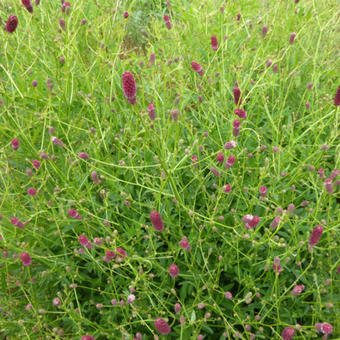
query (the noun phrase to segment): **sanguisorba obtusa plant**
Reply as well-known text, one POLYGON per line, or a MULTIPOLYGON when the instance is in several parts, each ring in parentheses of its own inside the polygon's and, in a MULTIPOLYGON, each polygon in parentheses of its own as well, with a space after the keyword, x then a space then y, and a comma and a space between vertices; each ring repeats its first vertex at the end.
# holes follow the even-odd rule
POLYGON ((108 1, 67 1, 9 0, 1 4, 0 113, 0 339, 72 339, 93 340, 116 339, 338 339, 340 332, 338 319, 340 267, 339 256, 340 194, 339 121, 340 91, 338 73, 337 0, 301 1, 268 1, 265 6, 259 1, 189 1, 172 0, 108 1))

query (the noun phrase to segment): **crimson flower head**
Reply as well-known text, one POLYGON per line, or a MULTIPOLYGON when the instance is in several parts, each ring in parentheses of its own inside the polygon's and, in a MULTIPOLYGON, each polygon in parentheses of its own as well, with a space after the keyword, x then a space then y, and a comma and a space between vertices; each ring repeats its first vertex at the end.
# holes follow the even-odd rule
POLYGON ((270 228, 274 229, 279 225, 280 221, 280 216, 278 216, 274 218, 270 225, 270 228))
POLYGON ((232 188, 230 184, 226 184, 224 187, 224 192, 228 194, 230 191, 231 193, 232 188))
POLYGON ((179 243, 180 246, 187 251, 190 251, 191 249, 189 242, 186 236, 183 236, 183 237, 179 243))
POLYGON ((171 264, 169 268, 169 273, 172 278, 176 278, 178 276, 179 270, 177 265, 175 264, 171 264))
POLYGON ((296 34, 294 31, 290 36, 289 43, 292 44, 293 44, 296 36, 296 34))
POLYGON ((235 114, 241 118, 247 118, 247 112, 239 108, 236 108, 234 111, 235 114))
POLYGON ((224 156, 222 152, 221 152, 217 154, 216 158, 217 162, 218 162, 222 163, 224 160, 224 156))
POLYGON ((88 246, 90 242, 86 236, 84 235, 79 235, 78 238, 79 243, 83 246, 85 247, 89 247, 88 246))
POLYGON ((152 102, 148 105, 148 107, 147 108, 150 119, 151 120, 155 120, 155 108, 152 102))
POLYGON ((290 340, 294 337, 295 333, 295 332, 294 328, 290 327, 286 327, 286 329, 285 327, 281 335, 281 336, 283 340, 290 340))
POLYGON ((233 90, 234 100, 236 105, 241 105, 242 102, 240 98, 241 94, 241 92, 237 85, 233 88, 233 90))
POLYGON ((317 323, 315 324, 315 328, 316 330, 325 334, 325 335, 327 339, 327 335, 332 333, 333 329, 332 325, 331 324, 326 322, 327 323, 317 323))
POLYGON ((238 120, 234 120, 233 123, 233 136, 236 137, 238 136, 240 132, 240 128, 241 122, 238 120))
POLYGON ((260 221, 260 218, 258 216, 254 216, 250 214, 248 214, 244 216, 242 220, 245 224, 246 225, 244 225, 246 229, 250 229, 255 228, 260 221))
POLYGON ((77 211, 73 209, 69 209, 68 212, 68 214, 71 218, 80 220, 81 218, 81 217, 77 211))
POLYGON ((304 285, 296 285, 291 292, 292 297, 293 296, 296 296, 302 292, 304 291, 305 287, 304 285))
POLYGON ((267 190, 268 189, 264 186, 261 186, 259 189, 259 191, 261 195, 262 196, 266 196, 267 190))
POLYGON ((19 147, 19 140, 15 138, 13 140, 12 138, 11 145, 13 150, 16 151, 19 147))
POLYGON ((7 20, 5 30, 9 33, 13 33, 16 29, 18 24, 18 20, 17 16, 13 15, 10 15, 7 20))
POLYGON ((340 106, 340 86, 339 86, 336 93, 334 100, 334 105, 336 106, 340 106))
POLYGON ((95 340, 95 338, 90 335, 86 335, 82 336, 81 340, 95 340))
POLYGON ((204 72, 201 66, 201 65, 194 61, 191 64, 191 65, 195 72, 196 72, 200 75, 203 76, 204 72))
POLYGON ((265 24, 262 28, 262 35, 265 36, 267 34, 268 30, 268 26, 266 25, 265 24))
POLYGON ((155 211, 151 211, 150 215, 150 219, 153 226, 156 230, 157 231, 163 231, 164 227, 164 226, 161 215, 156 211, 154 210, 155 211))
POLYGON ((33 13, 33 8, 32 4, 30 0, 22 0, 23 7, 24 6, 27 10, 28 12, 33 13))
POLYGON ((36 194, 36 189, 32 187, 30 187, 27 191, 27 193, 31 196, 35 196, 36 194))
POLYGON ((172 26, 171 25, 170 19, 168 15, 164 15, 164 21, 168 29, 170 30, 172 26))
POLYGON ((129 14, 127 11, 125 12, 124 13, 124 18, 128 18, 129 14))
POLYGON ((85 152, 79 152, 78 155, 78 157, 82 159, 87 160, 89 159, 89 155, 85 152))
POLYGON ((227 142, 224 146, 225 149, 231 149, 235 148, 237 144, 236 142, 232 140, 232 141, 227 142))
POLYGON ((69 13, 71 9, 71 6, 70 2, 64 2, 62 6, 62 10, 61 8, 62 12, 64 12, 69 13))
POLYGON ((20 218, 14 217, 12 217, 11 220, 11 224, 20 228, 20 229, 24 229, 25 226, 24 225, 19 219, 20 218))
POLYGON ((66 23, 64 19, 62 18, 59 19, 59 24, 62 29, 65 30, 66 30, 66 23))
POLYGON ((155 63, 155 53, 151 53, 150 56, 149 61, 150 65, 154 65, 155 63))
POLYGON ((320 225, 319 225, 315 227, 312 232, 309 239, 309 244, 312 246, 316 246, 319 241, 322 235, 323 231, 323 227, 320 225))
POLYGON ((38 160, 34 160, 33 159, 32 164, 36 169, 39 169, 41 165, 41 164, 38 160))
POLYGON ((132 73, 128 71, 127 71, 123 73, 122 78, 122 85, 125 97, 127 98, 130 104, 134 105, 136 102, 136 93, 137 91, 135 81, 132 73))
POLYGON ((118 257, 122 259, 126 257, 127 257, 127 252, 122 248, 117 248, 116 250, 118 257))
POLYGON ((159 318, 155 320, 155 327, 160 334, 165 335, 169 334, 171 331, 171 329, 167 322, 163 319, 161 318, 159 318))
POLYGON ((210 170, 216 177, 220 177, 220 173, 219 172, 216 168, 212 167, 211 166, 210 170))
POLYGON ((211 35, 211 45, 213 50, 216 51, 218 48, 218 43, 217 38, 214 34, 212 37, 211 35))
POLYGON ((333 328, 331 324, 326 322, 324 323, 322 323, 321 328, 321 332, 326 335, 331 334, 333 332, 333 328))
POLYGON ((20 255, 21 261, 22 259, 22 263, 24 266, 28 266, 31 265, 32 261, 30 255, 26 252, 22 252, 20 255))
POLYGON ((234 165, 236 158, 234 155, 230 155, 227 159, 225 167, 228 169, 233 165, 234 165))
MULTIPOLYGON (((282 268, 279 257, 275 257, 274 259, 273 268, 274 272, 278 274, 279 275, 282 270, 282 268)), ((291 338, 286 338, 289 339, 291 338)))

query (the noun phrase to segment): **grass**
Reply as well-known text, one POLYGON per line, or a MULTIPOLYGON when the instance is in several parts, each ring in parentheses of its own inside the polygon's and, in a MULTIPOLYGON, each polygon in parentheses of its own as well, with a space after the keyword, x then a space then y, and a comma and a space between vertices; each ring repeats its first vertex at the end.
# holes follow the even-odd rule
POLYGON ((225 1, 171 0, 171 7, 164 1, 149 0, 121 1, 72 1, 70 14, 62 13, 60 1, 42 0, 31 15, 19 1, 10 0, 0 4, 0 16, 4 26, 10 13, 18 16, 19 25, 13 34, 0 30, 0 215, 1 255, 0 332, 2 339, 79 339, 87 333, 97 339, 133 339, 139 331, 145 339, 197 339, 200 334, 206 339, 280 339, 283 329, 289 326, 295 329, 294 339, 320 338, 324 335, 315 329, 315 323, 329 322, 334 328, 328 339, 340 338, 339 261, 340 189, 334 183, 332 195, 326 191, 324 181, 339 165, 339 109, 333 103, 339 80, 339 13, 337 0, 265 1, 225 1), (233 137, 235 81, 241 90, 242 106, 247 112, 247 119, 241 119, 240 136, 233 137), (126 71, 133 73, 137 86, 137 105, 129 104, 122 90, 122 74, 126 71), (164 230, 157 233, 150 221, 151 210, 158 210, 164 223, 164 230), (229 170, 215 160, 219 152, 237 157, 235 163, 229 170), (172 328, 168 336, 159 335, 154 323, 157 318, 164 318, 172 328), (308 244, 313 227, 323 225, 323 233, 316 247, 308 244), (127 253, 126 258, 104 261, 105 252, 123 248, 127 253), (261 220, 254 229, 246 229, 242 219, 247 214, 259 216, 261 220), (30 266, 23 266, 19 255, 28 252, 33 260, 30 266), (155 105, 156 121, 149 120, 147 108, 151 101, 155 105), (191 68, 191 61, 199 62, 205 72, 202 77, 191 68), (93 246, 90 250, 79 243, 78 235, 85 235, 93 246), (179 276, 173 279, 168 272, 170 264, 178 265, 179 276), (277 275, 273 269, 273 260, 280 257, 282 271, 277 275), (192 251, 185 251, 178 243, 187 236, 192 251), (219 45, 217 52, 212 50, 209 39, 216 34, 219 45), (297 284, 306 288, 295 298, 290 293, 297 284), (83 218, 74 220, 67 213, 74 208, 83 218), (225 149, 224 144, 232 139, 238 143, 234 149, 225 149), (16 216, 25 226, 23 230, 10 222, 16 216), (163 20, 165 14, 170 16, 172 29, 168 30, 163 20), (276 216, 280 216, 279 226, 274 229, 269 226, 276 216), (267 186, 267 197, 260 199, 260 186, 267 186), (53 145, 51 136, 59 138, 65 146, 53 145), (14 137, 21 143, 16 151, 10 144, 14 137), (90 178, 94 170, 102 183, 97 184, 90 178), (148 63, 151 52, 156 54, 155 66, 148 63), (59 28, 60 17, 66 21, 66 31, 59 28), (42 162, 39 170, 32 166, 33 159, 42 162), (179 110, 178 121, 171 119, 173 110, 179 110), (216 178, 210 170, 214 166, 222 176, 216 178), (223 191, 226 183, 233 187, 229 195, 223 191), (130 293, 137 297, 132 304, 126 302, 130 293), (87 152, 89 159, 78 158, 78 152, 87 152), (268 34, 262 37, 262 25, 268 25, 268 34), (35 197, 26 193, 31 186, 36 189, 35 197), (295 204, 294 213, 287 213, 288 204, 295 204), (294 44, 289 43, 291 32, 296 32, 294 44), (180 303, 181 311, 175 314, 174 303, 180 303), (60 306, 53 306, 52 299, 60 298, 60 306), (96 237, 104 240, 100 246, 93 243, 96 237), (325 179, 320 178, 319 168, 324 168, 325 179), (231 292, 232 299, 224 298, 227 291, 231 292), (51 80, 53 88, 49 89, 47 79, 51 80), (124 20, 125 10, 131 15, 124 20), (192 155, 197 156, 196 168, 192 155))

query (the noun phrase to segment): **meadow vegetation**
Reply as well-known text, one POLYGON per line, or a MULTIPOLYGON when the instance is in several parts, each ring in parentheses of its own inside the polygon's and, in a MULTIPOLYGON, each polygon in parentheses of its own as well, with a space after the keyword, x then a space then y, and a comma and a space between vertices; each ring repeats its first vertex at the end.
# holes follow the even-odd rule
POLYGON ((70 2, 45 0, 7 0, 0 3, 0 246, 0 339, 72 339, 76 340, 133 339, 340 339, 340 223, 339 126, 340 122, 339 5, 338 0, 230 0, 226 1, 208 0, 74 0, 70 2))

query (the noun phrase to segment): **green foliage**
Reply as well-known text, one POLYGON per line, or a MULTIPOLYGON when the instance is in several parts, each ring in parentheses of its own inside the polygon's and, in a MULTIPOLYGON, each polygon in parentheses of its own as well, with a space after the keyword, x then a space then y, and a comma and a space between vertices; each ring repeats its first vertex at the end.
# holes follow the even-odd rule
POLYGON ((0 236, 0 337, 8 339, 79 339, 87 333, 98 339, 133 339, 139 331, 146 340, 158 334, 154 324, 155 319, 161 317, 167 320, 172 330, 167 339, 196 339, 200 333, 207 339, 249 338, 253 332, 257 338, 280 339, 285 326, 296 327, 295 339, 308 339, 322 335, 314 329, 319 321, 333 324, 331 339, 339 338, 339 257, 340 193, 338 185, 329 195, 317 170, 323 167, 327 179, 334 169, 339 169, 339 109, 332 103, 339 81, 339 47, 337 0, 295 1, 169 1, 144 0, 126 1, 72 1, 70 14, 62 13, 59 1, 42 0, 31 15, 18 1, 10 0, 0 4, 0 14, 3 26, 11 13, 19 17, 19 26, 13 34, 0 30, 0 236), (242 93, 243 107, 249 116, 242 120, 239 137, 233 137, 234 104, 233 91, 236 80, 242 93), (137 103, 133 107, 124 97, 121 77, 124 71, 132 71, 137 85, 137 103), (149 218, 151 210, 159 210, 166 228, 161 233, 154 231, 149 218), (318 244, 312 248, 307 243, 315 225, 323 225, 324 231, 318 244), (236 156, 236 163, 229 169, 215 160, 218 152, 236 156), (260 216, 260 223, 253 229, 246 229, 242 220, 246 214, 260 216), (106 252, 123 248, 128 256, 105 261, 106 252), (156 121, 150 120, 146 110, 151 101, 156 108, 156 121), (32 264, 24 267, 20 259, 22 251, 30 253, 32 264), (93 245, 91 249, 80 246, 78 235, 85 235, 93 245), (191 61, 200 63, 204 71, 202 78, 192 70, 191 61), (180 268, 178 278, 171 278, 168 271, 173 262, 180 268), (273 272, 274 257, 280 257, 282 272, 278 275, 273 272), (295 285, 305 285, 305 290, 295 298, 290 294, 295 285), (217 36, 219 48, 214 52, 209 44, 212 34, 217 36), (18 217, 26 226, 22 230, 11 223, 11 217, 18 217), (187 236, 191 250, 186 252, 178 243, 187 236), (83 219, 71 219, 68 209, 76 209, 83 219), (238 142, 234 149, 226 150, 223 145, 232 139, 238 142), (269 228, 272 221, 279 214, 282 220, 276 229, 269 228), (259 189, 262 185, 268 187, 267 197, 260 199, 259 189), (172 30, 166 29, 163 16, 170 15, 172 30), (10 146, 13 137, 21 142, 17 151, 10 146), (65 32, 58 27, 61 16, 66 20, 65 32), (52 135, 64 142, 64 147, 53 144, 52 135), (78 157, 78 152, 87 152, 90 157, 87 161, 78 157), (94 170, 102 183, 97 184, 90 178, 94 170), (38 190, 35 198, 27 194, 30 186, 38 190), (295 213, 290 216, 285 209, 293 202, 295 213), (265 23, 270 29, 264 38, 260 30, 265 23), (155 66, 148 63, 151 52, 156 54, 155 66), (297 32, 294 44, 288 44, 291 32, 297 32), (179 110, 178 122, 172 119, 172 110, 179 110), (181 303, 181 313, 175 314, 174 303, 181 303), (218 179, 209 170, 216 167, 221 175, 218 179), (226 183, 233 187, 229 195, 223 191, 226 183), (137 298, 131 305, 126 302, 131 293, 137 298), (34 169, 32 160, 40 160, 41 168, 34 169), (62 301, 58 307, 51 303, 56 296, 62 301), (227 290, 234 296, 230 301, 224 297, 227 290), (94 244, 94 238, 102 238, 102 244, 94 244), (48 89, 47 79, 51 80, 54 89, 48 89), (192 158, 195 154, 198 159, 196 168, 192 158), (273 72, 273 65, 278 65, 278 73, 273 72), (43 151, 49 159, 40 159, 43 151))

